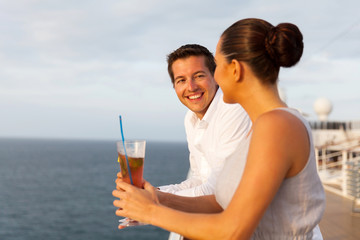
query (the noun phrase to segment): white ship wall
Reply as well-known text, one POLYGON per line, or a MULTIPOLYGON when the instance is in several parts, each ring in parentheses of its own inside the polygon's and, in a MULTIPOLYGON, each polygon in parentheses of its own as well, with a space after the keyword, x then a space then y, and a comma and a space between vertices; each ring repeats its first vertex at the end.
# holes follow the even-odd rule
POLYGON ((321 148, 319 147, 336 148, 333 150, 341 150, 338 148, 343 148, 347 145, 346 143, 360 140, 360 129, 354 129, 347 131, 334 129, 334 130, 325 129, 321 129, 315 130, 313 128, 312 133, 315 147, 321 148))

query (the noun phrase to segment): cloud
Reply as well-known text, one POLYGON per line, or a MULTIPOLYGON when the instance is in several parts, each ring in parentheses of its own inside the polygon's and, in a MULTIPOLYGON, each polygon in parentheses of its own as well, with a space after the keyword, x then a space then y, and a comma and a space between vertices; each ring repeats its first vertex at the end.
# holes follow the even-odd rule
MULTIPOLYGON (((3 125, 0 132, 4 135, 91 137, 115 137, 118 132, 116 120, 118 113, 125 114, 129 133, 141 137, 141 134, 159 139, 175 138, 184 140, 183 125, 183 116, 186 109, 178 101, 170 83, 166 67, 166 55, 181 45, 188 43, 197 43, 207 46, 213 53, 220 34, 232 23, 242 18, 251 17, 263 18, 274 24, 286 21, 296 23, 304 34, 305 50, 302 61, 295 67, 281 71, 280 83, 284 88, 291 104, 310 112, 312 108, 312 101, 321 93, 336 100, 333 114, 345 115, 336 109, 346 109, 350 105, 359 110, 358 99, 351 99, 359 88, 357 81, 360 51, 358 44, 360 29, 357 10, 358 2, 354 0, 343 3, 336 1, 292 1, 278 0, 269 2, 264 0, 249 1, 194 1, 182 0, 168 1, 162 0, 140 1, 68 1, 19 0, 0 2, 0 21, 4 23, 0 25, 0 108, 8 113, 2 117, 3 125), (27 115, 27 124, 21 124, 23 114, 27 115)), ((352 111, 346 117, 360 117, 352 111)))

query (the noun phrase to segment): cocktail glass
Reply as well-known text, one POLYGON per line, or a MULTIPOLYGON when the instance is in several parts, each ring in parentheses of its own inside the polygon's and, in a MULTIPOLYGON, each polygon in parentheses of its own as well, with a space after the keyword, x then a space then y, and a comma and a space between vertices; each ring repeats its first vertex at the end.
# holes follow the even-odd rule
MULTIPOLYGON (((137 187, 142 188, 144 180, 143 179, 143 172, 145 155, 146 141, 144 140, 127 140, 123 142, 117 142, 118 160, 120 164, 120 167, 123 180, 124 181, 137 187)), ((121 226, 127 227, 132 226, 144 225, 145 224, 128 218, 123 219, 119 220, 121 226)))

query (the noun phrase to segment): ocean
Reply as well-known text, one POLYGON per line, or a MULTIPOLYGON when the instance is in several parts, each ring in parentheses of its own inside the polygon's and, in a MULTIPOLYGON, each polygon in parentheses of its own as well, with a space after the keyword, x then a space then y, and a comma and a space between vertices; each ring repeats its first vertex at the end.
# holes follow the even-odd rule
MULTIPOLYGON (((44 239, 55 240, 110 240, 115 239, 140 240, 144 239, 155 240, 167 239, 169 232, 151 225, 131 227, 121 230, 117 229, 119 217, 115 215, 116 208, 111 204, 115 198, 111 194, 115 186, 116 173, 120 170, 117 160, 116 141, 66 140, 34 139, 0 139, 0 240, 40 240, 44 239)), ((147 142, 144 170, 144 178, 155 186, 179 182, 185 179, 189 167, 187 143, 161 142, 147 142)))

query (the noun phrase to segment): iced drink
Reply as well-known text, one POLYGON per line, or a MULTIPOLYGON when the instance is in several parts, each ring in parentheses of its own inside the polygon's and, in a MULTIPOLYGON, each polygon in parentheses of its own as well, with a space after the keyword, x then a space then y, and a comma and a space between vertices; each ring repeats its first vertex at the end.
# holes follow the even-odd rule
POLYGON ((122 175, 124 181, 130 184, 131 183, 130 176, 131 174, 132 183, 136 186, 142 188, 143 184, 143 172, 144 166, 145 150, 146 142, 143 140, 131 140, 133 141, 117 142, 118 160, 119 161, 122 175), (125 156, 125 152, 129 163, 130 173, 128 168, 127 163, 125 156), (123 149, 125 145, 125 150, 123 149))
MULTIPOLYGON (((146 141, 142 140, 135 140, 131 141, 117 142, 118 160, 120 164, 121 172, 124 181, 131 184, 130 177, 132 180, 132 184, 140 188, 144 187, 143 186, 143 173, 144 165, 145 151, 146 141), (129 164, 130 172, 128 166, 129 164)), ((124 227, 144 225, 146 224, 127 218, 119 220, 120 224, 118 225, 124 227)))
MULTIPOLYGON (((139 158, 129 157, 128 155, 128 160, 130 168, 132 180, 133 180, 133 185, 142 188, 143 184, 143 176, 144 158, 139 158)), ((119 160, 122 176, 124 181, 130 184, 131 183, 130 178, 129 171, 127 167, 126 158, 125 160, 125 155, 118 154, 119 160)))

